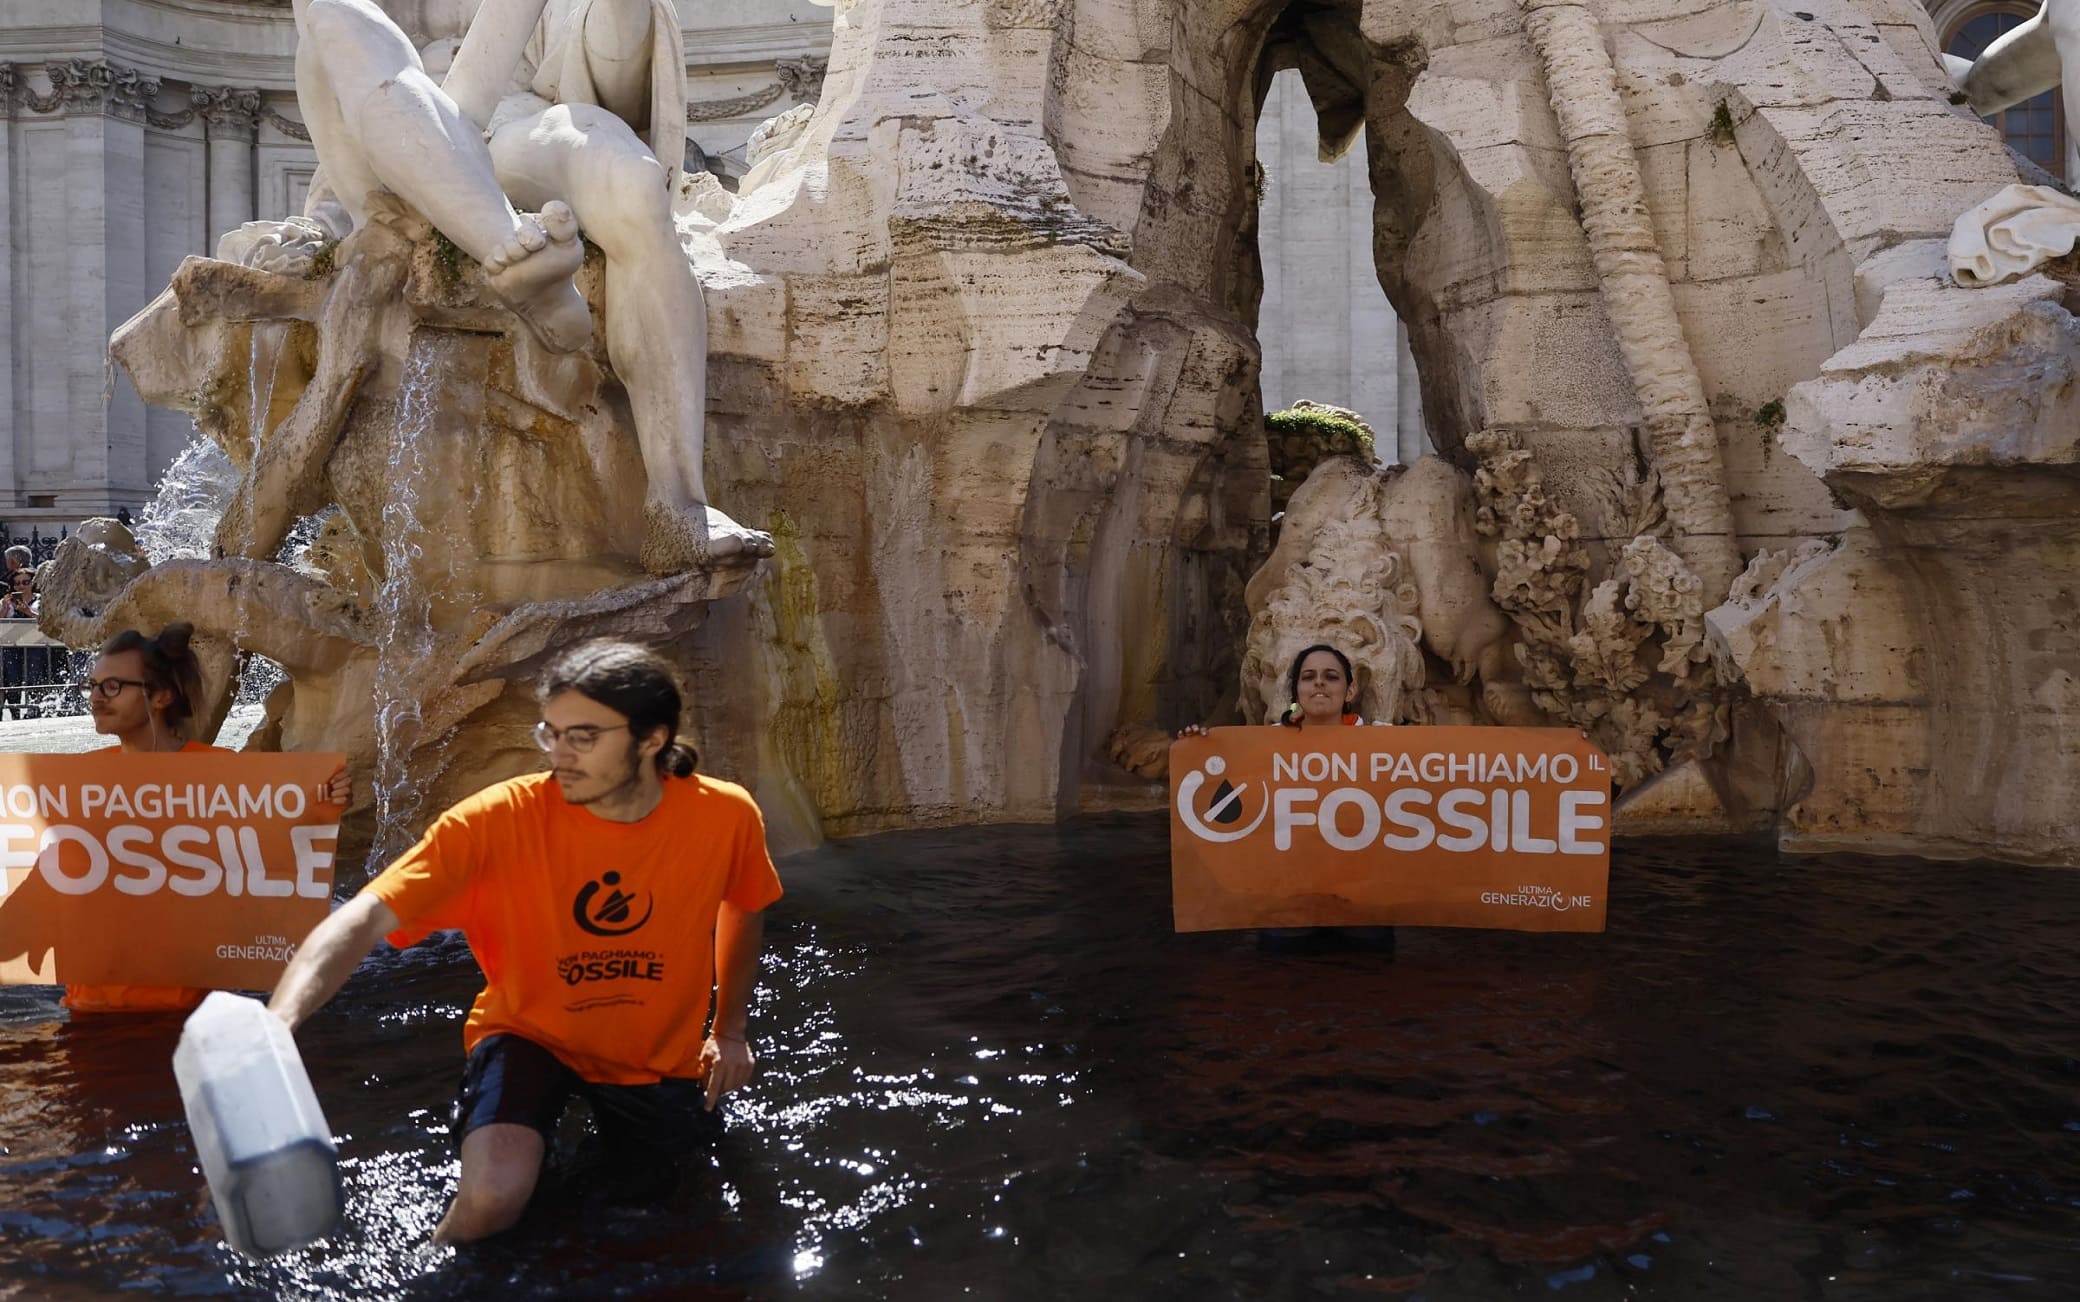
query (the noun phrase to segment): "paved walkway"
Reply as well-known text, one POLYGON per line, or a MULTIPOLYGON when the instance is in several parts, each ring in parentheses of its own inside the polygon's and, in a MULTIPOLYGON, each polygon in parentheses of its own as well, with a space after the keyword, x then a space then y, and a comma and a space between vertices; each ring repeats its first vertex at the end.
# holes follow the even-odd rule
MULTIPOLYGON (((78 753, 101 748, 110 744, 110 740, 95 733, 90 715, 37 719, 0 719, 0 752, 23 753, 78 753)), ((232 749, 239 749, 250 734, 262 722, 263 710, 259 705, 234 708, 221 730, 216 744, 232 749)))

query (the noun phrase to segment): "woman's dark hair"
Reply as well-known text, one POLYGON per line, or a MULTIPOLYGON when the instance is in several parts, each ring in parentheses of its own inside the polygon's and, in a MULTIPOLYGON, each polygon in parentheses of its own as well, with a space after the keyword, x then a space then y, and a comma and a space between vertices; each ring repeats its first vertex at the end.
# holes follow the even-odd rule
POLYGON ((682 711, 682 698, 670 666, 656 653, 633 643, 602 639, 585 642, 560 653, 544 668, 537 682, 537 701, 545 702, 564 691, 573 691, 628 717, 632 745, 660 729, 666 731, 666 744, 654 759, 660 776, 689 777, 695 770, 698 752, 676 738, 682 711))
POLYGON ((201 666, 191 646, 194 629, 191 623, 183 621, 166 625, 156 636, 147 636, 135 629, 126 629, 110 637, 101 647, 99 653, 105 656, 135 651, 141 655, 148 692, 171 691, 173 698, 163 711, 164 723, 175 727, 191 718, 202 691, 201 666))
POLYGON ((1303 666, 1308 657, 1319 652, 1325 652, 1333 656, 1340 665, 1347 683, 1355 684, 1351 662, 1340 650, 1327 644, 1315 644, 1301 650, 1294 658, 1289 669, 1288 680, 1290 705, 1281 717, 1281 722, 1288 726, 1299 726, 1301 713, 1298 707, 1298 685, 1303 666))

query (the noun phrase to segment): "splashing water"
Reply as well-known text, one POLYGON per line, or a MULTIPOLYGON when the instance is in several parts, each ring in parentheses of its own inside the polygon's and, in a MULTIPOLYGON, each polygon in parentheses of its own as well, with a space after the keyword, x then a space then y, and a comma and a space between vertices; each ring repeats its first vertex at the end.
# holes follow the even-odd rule
POLYGON ((199 437, 182 450, 159 483, 153 500, 144 508, 134 535, 154 565, 177 559, 209 559, 214 553, 214 533, 239 481, 239 472, 222 450, 213 443, 199 437))

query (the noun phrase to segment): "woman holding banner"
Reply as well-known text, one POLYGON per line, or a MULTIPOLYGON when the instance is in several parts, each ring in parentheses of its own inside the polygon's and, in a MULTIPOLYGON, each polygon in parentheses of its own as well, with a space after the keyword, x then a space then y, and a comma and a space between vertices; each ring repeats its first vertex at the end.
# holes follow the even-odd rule
MULTIPOLYGON (((184 736, 202 692, 201 665, 191 646, 193 625, 176 621, 150 637, 135 629, 126 629, 106 640, 89 669, 85 684, 96 733, 116 737, 118 750, 131 753, 221 753, 223 749, 184 736)), ((187 987, 68 984, 63 1002, 73 1013, 185 1011, 197 1006, 208 991, 187 987)), ((325 799, 342 806, 352 801, 351 780, 343 765, 329 780, 325 799)))
MULTIPOLYGON (((1290 703, 1279 717, 1279 725, 1293 728, 1363 726, 1368 722, 1355 709, 1358 693, 1351 662, 1339 649, 1327 644, 1314 644, 1297 653, 1288 674, 1290 703)), ((1396 945, 1393 927, 1287 927, 1258 929, 1259 949, 1284 953, 1311 953, 1338 948, 1354 948, 1391 953, 1396 945)), ((1204 725, 1189 725, 1176 734, 1181 737, 1205 734, 1204 725)))

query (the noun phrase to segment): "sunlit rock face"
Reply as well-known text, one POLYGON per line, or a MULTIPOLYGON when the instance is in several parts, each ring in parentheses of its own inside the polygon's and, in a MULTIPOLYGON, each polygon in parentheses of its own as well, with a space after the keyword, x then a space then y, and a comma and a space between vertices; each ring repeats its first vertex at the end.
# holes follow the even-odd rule
POLYGON ((2069 810, 2080 767, 2071 745, 2080 651, 2073 629, 2080 606, 2080 535, 2074 527, 2080 445, 2080 325, 2060 304, 2070 287, 2039 276, 1966 296, 1937 278, 1896 282, 1864 338, 1795 390, 1784 444, 1859 511, 1863 522, 1838 541, 1757 556, 1740 599, 1714 613, 1715 634, 1785 732, 1786 760, 1795 770, 1781 822, 1785 843, 1802 849, 1877 848, 1919 854, 2070 864, 2080 860, 2080 835, 2069 810))
MULTIPOLYGON (((1321 623, 1381 626, 1383 707, 1401 718, 1580 725, 1618 755, 1632 825, 1666 831, 1780 827, 1788 841, 2069 860, 2049 824, 2072 784, 2041 764, 2068 713, 2070 517, 2059 509, 2072 319, 2057 281, 1972 292, 1941 279, 1941 242, 1959 215, 2018 177, 1993 132, 1958 107, 1916 0, 1859 0, 1802 10, 1768 0, 1381 0, 1349 4, 1245 0, 867 0, 841 8, 819 105, 765 132, 742 191, 684 190, 676 230, 705 290, 709 355, 707 474, 715 500, 779 547, 737 595, 705 588, 686 619, 615 617, 687 667, 705 763, 754 785, 783 844, 898 824, 1058 817, 1124 753, 1121 730, 1260 715, 1276 658, 1322 600, 1321 623), (1422 368, 1426 425, 1444 461, 1396 477, 1326 462, 1275 556, 1256 367, 1254 108, 1275 70, 1299 68, 1331 151, 1362 130, 1375 194, 1377 268, 1422 368), (1988 816, 1943 775, 1966 766, 2007 804, 1988 816), (1251 619, 1277 602, 1263 650, 1243 672, 1251 619), (2017 751, 1997 726, 2022 710, 2035 720, 2017 751)), ((528 653, 471 658, 511 603, 582 602, 627 585, 629 509, 644 496, 616 381, 595 350, 558 371, 491 318, 432 317, 420 309, 326 466, 374 580, 353 608, 377 625, 364 659, 418 624, 385 598, 384 538, 370 486, 391 471, 409 358, 439 357, 441 428, 414 474, 465 522, 425 563, 438 662, 471 663, 485 701, 422 714, 420 746, 446 745, 442 782, 459 787, 518 765, 528 653)), ((370 668, 310 672, 312 720, 295 745, 366 726, 370 668)), ((249 344, 231 330, 213 403, 235 408, 249 344)))

